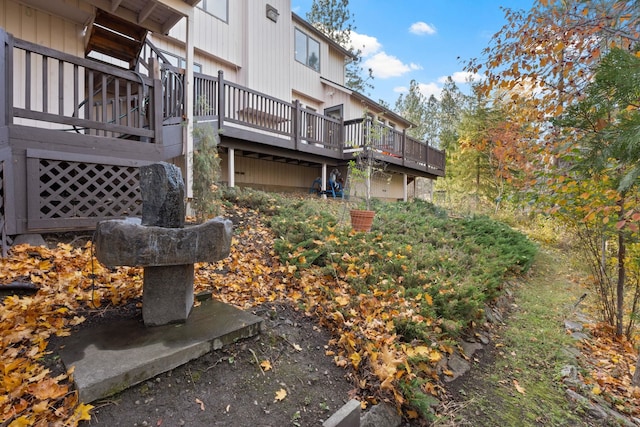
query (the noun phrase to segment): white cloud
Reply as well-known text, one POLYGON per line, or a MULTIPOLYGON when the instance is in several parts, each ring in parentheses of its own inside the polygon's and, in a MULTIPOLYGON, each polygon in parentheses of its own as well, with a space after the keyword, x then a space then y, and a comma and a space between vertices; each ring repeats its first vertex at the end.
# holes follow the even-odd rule
POLYGON ((384 52, 379 52, 363 61, 363 68, 367 69, 371 69, 374 77, 382 79, 401 76, 411 71, 421 69, 419 65, 413 63, 409 64, 405 64, 395 56, 389 55, 384 52))
MULTIPOLYGON (((443 88, 434 82, 430 83, 419 83, 418 86, 420 92, 428 99, 432 95, 439 99, 443 88)), ((393 93, 405 94, 409 92, 409 88, 405 86, 398 86, 393 88, 393 93)))
POLYGON ((428 98, 432 95, 439 99, 440 98, 442 89, 438 84, 432 82, 430 83, 419 83, 419 89, 422 94, 427 98, 428 98))
MULTIPOLYGON (((450 76, 455 83, 460 84, 465 84, 471 81, 477 81, 482 80, 483 76, 477 73, 466 72, 462 71, 457 71, 450 76)), ((438 79, 439 83, 444 83, 448 80, 449 76, 443 76, 438 79)))
POLYGON ((361 65, 363 69, 371 69, 374 77, 384 79, 401 76, 411 71, 423 69, 420 65, 415 63, 406 64, 396 57, 388 54, 382 50, 382 45, 375 37, 357 33, 351 31, 351 47, 360 50, 363 61, 361 65))
POLYGON ((421 35, 434 35, 437 31, 436 27, 430 24, 423 22, 419 21, 414 23, 410 26, 409 31, 414 34, 421 35))
POLYGON ((352 31, 350 36, 351 38, 351 47, 356 50, 360 50, 362 53, 362 57, 366 58, 378 52, 382 47, 377 38, 370 36, 362 34, 357 33, 352 31))

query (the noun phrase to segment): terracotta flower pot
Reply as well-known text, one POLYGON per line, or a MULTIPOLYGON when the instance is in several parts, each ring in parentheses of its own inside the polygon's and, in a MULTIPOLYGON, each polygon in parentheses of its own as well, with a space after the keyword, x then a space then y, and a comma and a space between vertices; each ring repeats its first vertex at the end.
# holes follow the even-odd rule
POLYGON ((373 220, 375 215, 375 211, 363 210, 351 210, 350 213, 351 220, 351 224, 354 230, 358 231, 362 231, 369 232, 371 229, 373 220))

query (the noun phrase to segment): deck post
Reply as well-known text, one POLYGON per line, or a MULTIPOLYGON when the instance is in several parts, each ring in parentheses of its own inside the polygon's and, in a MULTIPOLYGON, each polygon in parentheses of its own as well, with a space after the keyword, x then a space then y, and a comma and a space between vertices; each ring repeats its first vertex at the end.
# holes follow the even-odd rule
POLYGON ((322 167, 322 174, 321 172, 322 178, 321 186, 322 198, 325 199, 327 198, 326 192, 327 190, 327 164, 323 162, 322 167))
POLYGON ((298 150, 300 131, 299 133, 300 122, 301 108, 300 101, 296 99, 293 104, 292 120, 293 118, 292 128, 294 147, 297 151, 298 150))
POLYGON ((161 74, 159 61, 155 58, 148 58, 149 64, 150 76, 153 80, 152 96, 151 97, 152 103, 150 104, 151 108, 150 121, 151 119, 151 128, 154 132, 154 143, 158 144, 162 144, 163 100, 161 74))
MULTIPOLYGON (((406 154, 405 150, 406 146, 406 129, 403 129, 402 132, 401 146, 402 160, 402 165, 405 166, 406 164, 406 154)), ((406 198, 405 196, 405 200, 406 202, 406 198)))
POLYGON ((185 69, 183 99, 185 111, 183 112, 185 116, 183 129, 184 159, 186 173, 184 178, 186 190, 185 194, 188 199, 193 198, 193 163, 194 141, 193 135, 194 127, 194 64, 195 22, 195 8, 189 8, 185 15, 186 21, 186 43, 185 58, 186 62, 185 69))
POLYGON ((233 148, 229 148, 228 151, 228 187, 230 188, 234 188, 235 186, 235 149, 233 148))
POLYGON ((218 94, 217 99, 218 97, 218 103, 216 107, 217 114, 218 128, 219 132, 223 129, 223 125, 225 113, 225 105, 226 101, 225 101, 224 78, 224 74, 222 70, 218 70, 218 94))
POLYGON ((406 202, 407 202, 408 198, 408 175, 405 173, 403 173, 403 201, 406 202))
POLYGON ((429 170, 429 152, 431 148, 427 141, 425 139, 425 145, 426 149, 425 156, 425 171, 428 172, 429 170))
POLYGON ((13 123, 13 72, 13 36, 0 28, 0 41, 1 45, 0 52, 0 82, 3 82, 2 90, 0 90, 0 126, 5 126, 13 123))

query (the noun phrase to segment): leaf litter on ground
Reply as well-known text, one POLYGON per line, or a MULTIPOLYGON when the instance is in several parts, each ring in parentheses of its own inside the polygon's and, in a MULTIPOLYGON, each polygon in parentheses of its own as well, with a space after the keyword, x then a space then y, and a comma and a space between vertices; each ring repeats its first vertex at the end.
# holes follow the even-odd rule
MULTIPOLYGON (((246 309, 266 302, 288 301, 332 331, 331 350, 326 351, 336 364, 351 372, 363 407, 383 401, 394 402, 408 418, 427 417, 429 410, 420 405, 427 397, 446 398, 439 376, 448 372, 437 366, 439 362, 454 351, 456 334, 473 323, 486 301, 499 293, 500 281, 526 267, 535 252, 501 228, 481 219, 472 223, 451 220, 428 204, 391 204, 379 214, 381 218, 372 233, 355 233, 326 213, 308 215, 301 207, 307 201, 294 199, 290 202, 272 199, 266 212, 235 205, 233 215, 240 218, 234 234, 231 255, 221 262, 196 264, 195 292, 213 294, 219 300, 246 309), (497 254, 505 244, 511 253, 518 244, 524 248, 520 254, 505 261, 497 254), (480 269, 494 268, 493 275, 479 273, 472 264, 478 260, 478 253, 488 256, 490 263, 481 263, 480 269), (487 299, 473 302, 479 292, 485 292, 487 299), (486 227, 481 239, 471 231, 486 227), (469 316, 461 321, 453 317, 463 312, 469 316), (300 216, 292 217, 291 210, 300 210, 300 216), (491 237, 491 227, 497 229, 495 237, 491 237), (492 244, 490 252, 482 250, 492 244)), ((54 248, 16 246, 0 264, 0 282, 28 281, 41 287, 34 296, 10 296, 3 299, 0 329, 2 381, 0 391, 0 422, 10 425, 43 425, 61 423, 72 426, 90 418, 91 406, 78 401, 72 382, 72 372, 52 377, 42 361, 47 357, 47 341, 53 335, 63 336, 87 317, 140 298, 142 287, 142 269, 130 267, 106 269, 93 258, 91 242, 83 247, 59 244, 54 248)), ((260 367, 266 369, 269 365, 263 361, 260 367)))

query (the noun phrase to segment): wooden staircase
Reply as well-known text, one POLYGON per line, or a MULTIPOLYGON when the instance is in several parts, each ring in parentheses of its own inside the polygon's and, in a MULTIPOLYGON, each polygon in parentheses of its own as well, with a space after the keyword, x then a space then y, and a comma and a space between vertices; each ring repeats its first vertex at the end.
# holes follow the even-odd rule
POLYGON ((91 26, 85 50, 85 55, 94 52, 103 54, 125 62, 129 65, 129 69, 134 69, 145 41, 147 34, 147 29, 140 26, 136 25, 131 22, 106 12, 100 9, 96 9, 96 14, 94 22, 91 26))

